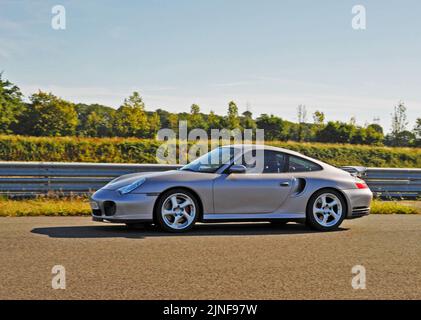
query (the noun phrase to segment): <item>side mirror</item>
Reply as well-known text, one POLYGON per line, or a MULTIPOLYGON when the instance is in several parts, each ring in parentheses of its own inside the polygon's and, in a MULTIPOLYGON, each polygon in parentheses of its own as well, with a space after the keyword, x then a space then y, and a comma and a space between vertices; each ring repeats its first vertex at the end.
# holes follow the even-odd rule
POLYGON ((229 173, 237 173, 239 174, 246 173, 246 167, 243 165, 233 165, 228 169, 229 173))

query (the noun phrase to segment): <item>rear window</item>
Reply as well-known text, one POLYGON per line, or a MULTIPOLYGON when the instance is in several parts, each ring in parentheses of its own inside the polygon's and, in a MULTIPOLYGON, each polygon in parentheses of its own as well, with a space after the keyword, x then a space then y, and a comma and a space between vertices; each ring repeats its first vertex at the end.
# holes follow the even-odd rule
POLYGON ((289 156, 288 172, 303 172, 318 171, 323 170, 321 166, 313 162, 299 157, 293 156, 289 156))

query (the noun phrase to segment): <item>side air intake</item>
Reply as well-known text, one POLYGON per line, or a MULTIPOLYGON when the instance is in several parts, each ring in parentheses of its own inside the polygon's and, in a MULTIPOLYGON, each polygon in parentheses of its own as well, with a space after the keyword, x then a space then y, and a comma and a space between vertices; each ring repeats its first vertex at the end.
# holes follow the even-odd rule
POLYGON ((306 184, 306 180, 303 178, 296 178, 295 187, 293 192, 296 196, 297 195, 303 192, 305 188, 306 184))

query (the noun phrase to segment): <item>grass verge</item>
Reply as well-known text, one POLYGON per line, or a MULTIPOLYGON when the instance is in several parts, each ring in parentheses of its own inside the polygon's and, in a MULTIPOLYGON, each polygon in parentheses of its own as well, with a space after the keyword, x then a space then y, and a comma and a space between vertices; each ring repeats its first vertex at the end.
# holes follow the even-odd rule
MULTIPOLYGON (((58 199, 41 198, 30 200, 18 200, 4 199, 0 198, 0 217, 39 216, 87 216, 91 214, 90 206, 86 198, 58 199)), ((384 201, 374 200, 371 209, 371 214, 421 214, 421 201, 405 201, 401 202, 393 201, 384 201)))
POLYGON ((421 201, 407 201, 403 202, 393 201, 387 201, 373 200, 371 207, 371 214, 421 214, 421 207, 418 203, 421 201))
POLYGON ((0 199, 0 216, 6 217, 7 216, 15 217, 24 216, 77 216, 90 215, 91 213, 90 206, 86 199, 49 199, 39 198, 41 199, 25 200, 20 200, 0 199))

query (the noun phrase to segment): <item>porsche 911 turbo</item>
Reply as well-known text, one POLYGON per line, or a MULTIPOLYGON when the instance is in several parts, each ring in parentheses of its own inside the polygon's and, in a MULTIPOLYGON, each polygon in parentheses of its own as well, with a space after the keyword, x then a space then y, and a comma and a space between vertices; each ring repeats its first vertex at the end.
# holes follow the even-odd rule
POLYGON ((341 169, 290 150, 263 145, 229 145, 217 148, 193 161, 177 170, 127 174, 113 180, 92 195, 91 204, 93 220, 131 225, 143 223, 152 223, 169 232, 184 232, 193 228, 196 222, 265 221, 281 224, 293 221, 305 223, 311 228, 322 231, 330 231, 338 228, 345 219, 358 218, 369 214, 372 193, 364 181, 341 169))

